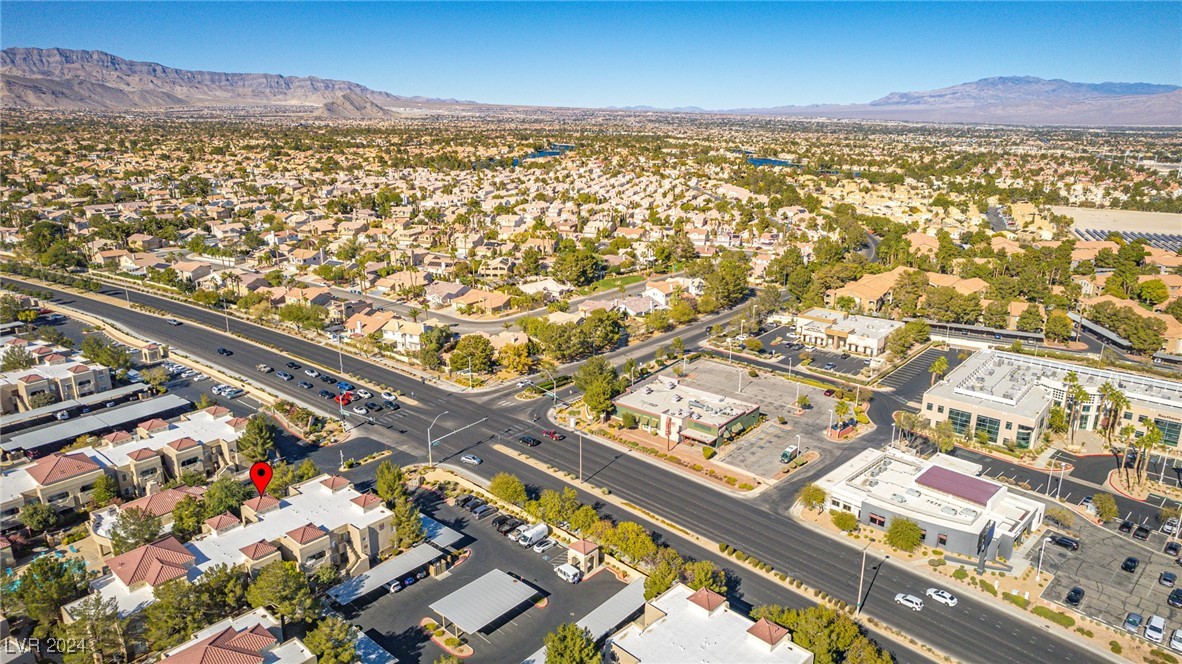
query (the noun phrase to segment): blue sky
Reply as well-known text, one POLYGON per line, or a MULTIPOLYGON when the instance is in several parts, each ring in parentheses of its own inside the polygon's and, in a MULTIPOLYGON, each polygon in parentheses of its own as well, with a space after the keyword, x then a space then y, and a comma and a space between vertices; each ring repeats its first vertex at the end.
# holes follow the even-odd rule
POLYGON ((0 45, 102 49, 128 59, 153 61, 179 68, 317 76, 350 80, 393 93, 504 103, 576 106, 698 106, 711 109, 817 103, 867 102, 893 91, 925 90, 999 75, 1028 75, 1088 82, 1125 81, 1182 84, 1182 3, 852 3, 556 3, 138 3, 29 3, 0 1, 0 45))

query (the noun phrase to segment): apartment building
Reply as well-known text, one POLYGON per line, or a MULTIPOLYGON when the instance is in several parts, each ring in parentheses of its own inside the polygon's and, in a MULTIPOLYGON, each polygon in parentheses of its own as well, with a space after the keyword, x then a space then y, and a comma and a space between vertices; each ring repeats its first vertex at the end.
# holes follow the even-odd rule
POLYGON ((1176 447, 1182 434, 1182 382, 1073 364, 1061 361, 992 350, 977 352, 924 394, 920 413, 932 424, 948 419, 958 434, 975 436, 982 431, 989 443, 1027 448, 1046 431, 1051 406, 1067 406, 1070 385, 1065 382, 1069 373, 1074 374, 1087 396, 1078 406, 1076 429, 1094 430, 1104 425, 1106 413, 1101 407, 1100 389, 1106 382, 1124 393, 1131 405, 1119 414, 1118 429, 1126 424, 1135 426, 1137 438, 1143 435, 1147 424, 1152 423, 1162 432, 1165 445, 1176 447))
POLYGON ((30 410, 31 398, 44 393, 52 394, 55 403, 111 390, 112 382, 109 368, 99 364, 87 361, 74 351, 49 344, 14 337, 9 339, 0 349, 0 354, 24 350, 33 356, 35 364, 29 368, 0 373, 0 416, 30 410))
POLYGON ((174 664, 313 664, 317 659, 299 638, 284 639, 283 629, 279 621, 265 609, 260 608, 245 614, 218 622, 194 634, 190 640, 165 652, 161 661, 174 664))
POLYGON ((195 487, 181 486, 151 493, 147 496, 118 505, 113 505, 91 513, 91 517, 87 525, 98 548, 100 555, 106 556, 113 553, 111 537, 114 524, 122 513, 130 509, 138 509, 159 519, 164 533, 171 532, 174 519, 173 514, 177 504, 186 498, 201 499, 207 487, 201 486, 195 487))
POLYGON ((691 661, 706 664, 740 662, 751 664, 812 664, 814 653, 792 642, 790 631, 765 619, 753 621, 742 612, 731 609, 725 597, 706 588, 695 591, 683 584, 677 584, 662 594, 645 603, 641 617, 608 638, 606 648, 612 661, 627 664, 657 663, 675 661, 691 661))

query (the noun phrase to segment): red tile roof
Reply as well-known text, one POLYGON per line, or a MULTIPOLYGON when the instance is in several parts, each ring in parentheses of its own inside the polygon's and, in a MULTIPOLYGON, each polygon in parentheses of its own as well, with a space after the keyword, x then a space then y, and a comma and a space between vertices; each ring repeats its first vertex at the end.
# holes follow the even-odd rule
POLYGON ((55 453, 41 459, 28 468, 27 472, 42 486, 48 485, 95 471, 100 470, 100 466, 94 461, 82 453, 73 453, 65 454, 55 453))
POLYGON ((382 502, 378 496, 368 492, 358 496, 350 501, 364 508, 368 508, 382 502))
POLYGON ((191 437, 184 437, 168 443, 168 446, 178 451, 180 451, 200 446, 200 443, 191 437))
POLYGON ((302 545, 309 543, 327 535, 328 532, 313 524, 309 523, 305 525, 292 530, 285 534, 298 543, 302 545))
POLYGON ((137 429, 142 429, 150 433, 159 430, 168 428, 169 425, 167 421, 159 418, 153 418, 153 419, 137 424, 137 429))
POLYGON ((245 556, 251 560, 259 560, 278 551, 278 548, 264 540, 240 548, 240 550, 245 556))
POLYGON ((156 453, 148 449, 140 449, 132 451, 128 454, 129 458, 133 459, 137 461, 141 461, 153 458, 157 456, 156 453))
POLYGON ((244 505, 248 507, 257 513, 260 513, 278 505, 280 501, 277 499, 269 495, 263 495, 246 501, 244 505))
POLYGON ((205 493, 206 487, 180 487, 171 489, 166 489, 150 496, 146 496, 122 505, 120 510, 126 510, 134 507, 145 511, 155 516, 162 516, 172 513, 178 503, 186 497, 200 498, 205 493))
POLYGON ((336 490, 350 484, 349 480, 339 475, 333 475, 321 482, 322 485, 335 491, 336 490))
POLYGON ((230 627, 164 659, 171 664, 260 664, 265 660, 261 652, 277 642, 276 638, 261 625, 256 625, 248 630, 239 631, 230 627))
POLYGON ((223 406, 215 405, 207 408, 202 411, 207 413, 214 417, 219 417, 223 415, 227 414, 231 411, 223 406))
POLYGON ((124 431, 116 431, 105 435, 101 438, 107 442, 113 444, 122 443, 134 439, 133 435, 124 431))
POLYGON ((598 548, 597 544, 588 540, 583 539, 575 542, 568 548, 582 555, 586 555, 594 551, 598 548))
POLYGON ((212 529, 216 531, 242 522, 230 512, 226 512, 207 519, 204 523, 212 529))
POLYGON ((185 576, 187 569, 196 559, 175 537, 170 536, 109 559, 107 564, 113 574, 129 587, 144 581, 153 586, 167 581, 185 576))
POLYGON ((726 601, 724 596, 717 593, 706 588, 702 588, 697 591, 688 597, 689 601, 709 611, 712 611, 722 605, 726 601))
POLYGON ((788 629, 769 621, 764 617, 747 629, 747 633, 755 636, 766 643, 773 646, 779 643, 788 633, 788 629))
POLYGON ((24 383, 31 383, 43 380, 45 380, 45 378, 37 374, 30 374, 20 378, 19 380, 24 383))
POLYGON ((233 429, 238 430, 244 429, 249 421, 249 418, 241 417, 232 418, 227 422, 233 429))
MULTIPOLYGON (((77 374, 90 371, 90 367, 83 365, 75 365, 69 368, 69 373, 77 374)), ((51 356, 52 358, 56 356, 51 356)))

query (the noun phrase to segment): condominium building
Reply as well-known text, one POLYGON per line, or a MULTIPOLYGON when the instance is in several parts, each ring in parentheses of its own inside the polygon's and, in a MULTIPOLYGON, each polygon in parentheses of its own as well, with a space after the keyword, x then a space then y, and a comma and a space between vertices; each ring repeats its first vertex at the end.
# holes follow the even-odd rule
POLYGON ((819 479, 816 483, 827 492, 828 508, 854 513, 861 524, 886 530, 895 518, 905 518, 916 522, 921 529, 925 546, 967 556, 978 556, 983 548, 990 559, 998 557, 1011 558, 1016 547, 1042 523, 1045 505, 1010 492, 1006 486, 980 477, 981 465, 938 454, 927 460, 896 450, 869 449, 864 451, 819 479))
POLYGON ((29 368, 0 373, 0 414, 5 415, 32 409, 33 398, 40 394, 51 394, 55 403, 110 390, 112 385, 109 367, 86 361, 74 351, 49 344, 12 337, 0 347, 0 353, 27 351, 34 359, 34 365, 29 368))
POLYGON ((164 653, 162 661, 173 664, 313 664, 317 659, 298 637, 284 640, 283 628, 280 622, 265 609, 259 608, 245 614, 218 622, 194 634, 190 640, 164 653))
POLYGON ((978 351, 925 393, 920 413, 933 424, 948 418, 957 433, 968 436, 983 432, 990 443, 1027 448, 1047 430, 1050 409, 1056 404, 1069 408, 1070 385, 1065 380, 1072 373, 1087 396, 1077 406, 1076 429, 1094 430, 1104 426, 1106 415, 1100 396, 1102 385, 1109 384, 1124 394, 1130 405, 1118 415, 1117 429, 1131 424, 1139 438, 1143 433, 1150 422, 1162 431, 1165 445, 1177 447, 1182 431, 1182 382, 1143 375, 1079 365, 1052 359, 992 350, 978 351))

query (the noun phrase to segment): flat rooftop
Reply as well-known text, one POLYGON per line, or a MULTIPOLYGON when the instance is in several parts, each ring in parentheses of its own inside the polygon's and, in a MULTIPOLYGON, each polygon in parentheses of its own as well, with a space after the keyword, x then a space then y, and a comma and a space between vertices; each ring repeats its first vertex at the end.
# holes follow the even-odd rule
POLYGON ((632 391, 616 398, 615 402, 624 407, 652 414, 684 419, 688 418, 715 427, 720 427, 745 414, 758 409, 757 405, 679 384, 667 377, 659 376, 636 386, 632 391))
POLYGON ((432 604, 428 607, 447 622, 453 624, 466 634, 475 634, 540 594, 536 588, 499 569, 495 569, 432 604))
POLYGON ((187 410, 193 407, 190 402, 174 394, 166 394, 152 399, 133 402, 112 409, 108 409, 22 432, 6 440, 0 446, 4 451, 23 450, 31 450, 67 441, 72 441, 81 436, 106 431, 112 431, 150 419, 155 416, 174 411, 187 410))

